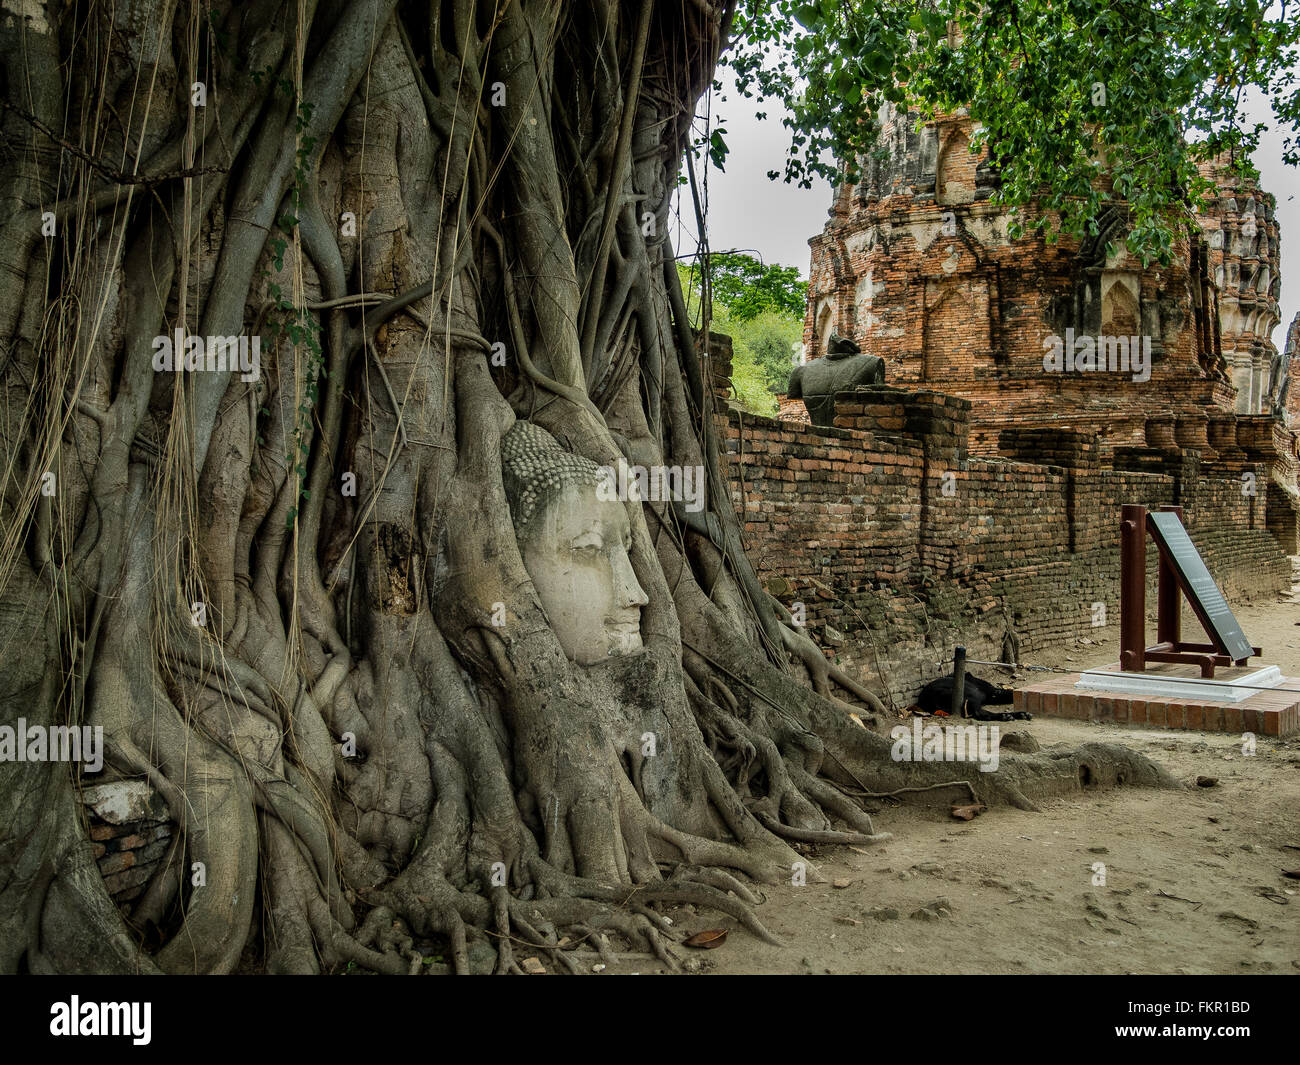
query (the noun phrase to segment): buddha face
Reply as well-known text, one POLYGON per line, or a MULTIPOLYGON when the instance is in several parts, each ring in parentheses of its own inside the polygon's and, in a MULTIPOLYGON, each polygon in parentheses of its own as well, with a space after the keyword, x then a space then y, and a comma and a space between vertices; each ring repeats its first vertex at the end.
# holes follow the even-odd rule
POLYGON ((650 602, 635 575, 630 561, 631 529, 622 503, 598 500, 595 485, 570 483, 551 496, 529 525, 522 558, 566 656, 579 665, 590 665, 610 657, 634 654, 641 650, 640 609, 650 602))

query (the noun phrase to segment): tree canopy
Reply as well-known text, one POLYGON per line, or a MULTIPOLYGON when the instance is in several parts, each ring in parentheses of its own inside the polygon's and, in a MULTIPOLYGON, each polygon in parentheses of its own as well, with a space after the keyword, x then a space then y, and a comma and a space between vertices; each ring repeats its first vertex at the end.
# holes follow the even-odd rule
POLYGON ((1076 236, 1096 232, 1095 219, 1108 201, 1123 199, 1131 210, 1130 249, 1145 260, 1168 258, 1172 240, 1213 187, 1198 174, 1197 163, 1227 152, 1245 173, 1265 125, 1248 118, 1248 88, 1262 90, 1286 131, 1285 162, 1296 165, 1300 99, 1296 66, 1300 20, 1295 5, 1254 0, 999 0, 780 0, 739 5, 734 48, 724 56, 744 97, 785 101, 791 140, 783 177, 807 186, 814 175, 853 180, 862 159, 875 148, 879 110, 887 102, 925 118, 966 108, 976 127, 972 151, 987 145, 1001 170, 999 201, 1017 210, 1035 201, 1044 209, 1023 223, 1076 236))
POLYGON ((710 258, 712 291, 714 299, 726 305, 734 318, 743 321, 751 320, 766 310, 803 318, 807 298, 807 282, 801 279, 799 268, 764 263, 750 253, 734 252, 712 252, 710 258))

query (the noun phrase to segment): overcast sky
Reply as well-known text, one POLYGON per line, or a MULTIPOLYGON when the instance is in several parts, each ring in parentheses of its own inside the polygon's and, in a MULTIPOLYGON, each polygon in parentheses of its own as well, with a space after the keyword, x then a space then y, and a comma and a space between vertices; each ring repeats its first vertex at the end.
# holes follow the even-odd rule
MULTIPOLYGON (((783 171, 789 133, 779 122, 785 110, 773 99, 762 105, 769 117, 761 122, 753 116, 758 105, 724 89, 725 101, 716 93, 711 102, 714 126, 724 126, 729 150, 724 173, 711 168, 696 171, 708 185, 708 219, 710 246, 715 250, 749 250, 765 262, 797 266, 806 279, 810 263, 809 239, 824 228, 833 199, 831 185, 819 179, 810 190, 766 178, 769 170, 783 171)), ((1279 348, 1284 341, 1287 326, 1300 307, 1300 188, 1300 173, 1281 162, 1283 136, 1266 102, 1258 95, 1249 111, 1252 119, 1270 124, 1254 158, 1264 189, 1277 197, 1277 217, 1280 228, 1281 321, 1272 337, 1279 348)), ((694 253, 697 243, 690 193, 679 197, 672 239, 678 255, 694 253)))

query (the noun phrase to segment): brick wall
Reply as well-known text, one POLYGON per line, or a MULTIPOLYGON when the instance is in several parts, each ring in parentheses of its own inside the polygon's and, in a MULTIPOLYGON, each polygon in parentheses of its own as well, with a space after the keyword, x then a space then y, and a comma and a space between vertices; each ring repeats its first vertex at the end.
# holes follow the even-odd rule
MULTIPOLYGON (((1117 455, 1117 468, 1102 465, 1098 435, 1076 428, 1008 428, 995 443, 997 458, 969 454, 971 403, 956 396, 884 387, 839 394, 835 429, 732 413, 719 417, 726 472, 748 549, 766 587, 790 608, 802 603, 812 637, 900 707, 907 704, 924 681, 947 672, 955 644, 965 644, 972 659, 1000 660, 1006 636, 1015 635, 1024 662, 1048 646, 1096 635, 1094 604, 1103 604, 1110 634, 1118 624, 1118 520, 1122 503, 1182 504, 1189 531, 1230 600, 1272 594, 1286 586, 1291 568, 1269 526, 1268 466, 1248 424, 1241 460, 1205 462, 1196 448, 1132 446, 1117 455), (1247 471, 1258 480, 1255 495, 1244 491, 1247 471)), ((1149 547, 1149 574, 1155 579, 1155 548, 1149 547)))
POLYGON ((175 827, 159 794, 144 780, 115 780, 83 788, 82 799, 88 816, 90 845, 110 895, 118 905, 129 912, 130 905, 145 889, 152 876, 161 869, 175 834, 175 827))

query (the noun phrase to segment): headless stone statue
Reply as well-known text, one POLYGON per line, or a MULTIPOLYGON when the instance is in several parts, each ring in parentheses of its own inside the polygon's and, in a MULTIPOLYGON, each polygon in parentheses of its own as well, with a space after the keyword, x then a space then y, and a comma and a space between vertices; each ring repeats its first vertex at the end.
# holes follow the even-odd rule
POLYGON ((803 399, 813 425, 831 427, 834 423, 834 397, 837 392, 849 390, 862 385, 883 385, 885 380, 883 358, 862 353, 855 341, 832 333, 825 357, 813 360, 795 368, 790 377, 787 394, 791 398, 803 399))

